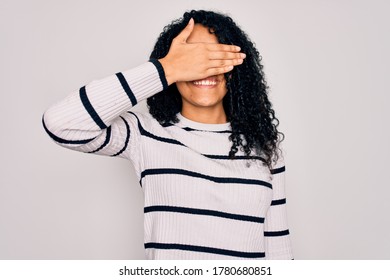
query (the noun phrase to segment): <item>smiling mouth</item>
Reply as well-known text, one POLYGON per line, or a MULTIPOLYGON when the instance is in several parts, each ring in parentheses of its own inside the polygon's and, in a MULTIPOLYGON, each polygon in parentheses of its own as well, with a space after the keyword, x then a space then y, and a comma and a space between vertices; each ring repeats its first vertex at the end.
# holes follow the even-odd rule
POLYGON ((218 79, 215 77, 211 77, 204 79, 200 80, 192 81, 192 84, 198 87, 212 87, 217 85, 218 83, 218 79))

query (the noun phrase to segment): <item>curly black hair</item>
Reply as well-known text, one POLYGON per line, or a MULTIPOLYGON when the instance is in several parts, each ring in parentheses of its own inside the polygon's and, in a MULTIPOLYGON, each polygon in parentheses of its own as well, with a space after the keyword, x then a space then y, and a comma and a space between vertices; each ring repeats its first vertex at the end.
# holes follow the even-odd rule
MULTIPOLYGON (((233 143, 228 158, 234 158, 239 148, 243 151, 248 159, 261 160, 269 169, 279 159, 279 143, 284 140, 284 135, 277 130, 279 123, 268 97, 268 87, 266 83, 261 62, 262 58, 254 45, 247 36, 234 22, 231 17, 216 12, 200 10, 185 12, 182 18, 175 20, 164 28, 158 39, 150 56, 151 60, 166 57, 173 39, 185 28, 191 18, 197 23, 201 24, 209 29, 210 33, 215 34, 220 43, 240 46, 242 52, 246 54, 243 64, 237 66, 230 72, 225 74, 227 93, 223 100, 223 104, 227 119, 231 124, 232 132, 228 139, 233 143)), ((147 99, 148 108, 151 115, 162 125, 178 122, 177 113, 181 111, 183 101, 175 83, 166 89, 147 99)))

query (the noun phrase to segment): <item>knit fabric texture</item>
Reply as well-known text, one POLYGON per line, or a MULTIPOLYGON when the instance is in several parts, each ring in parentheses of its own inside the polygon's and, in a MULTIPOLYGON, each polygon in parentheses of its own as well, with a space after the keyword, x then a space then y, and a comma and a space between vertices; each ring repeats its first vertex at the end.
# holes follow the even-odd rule
POLYGON ((195 122, 178 113, 179 123, 162 125, 148 113, 143 113, 128 111, 137 103, 163 90, 167 85, 161 64, 155 60, 143 64, 135 68, 92 82, 72 93, 46 110, 42 118, 44 129, 56 143, 66 148, 86 153, 124 158, 130 161, 134 167, 144 194, 144 242, 146 259, 293 259, 286 212, 285 181, 285 168, 283 156, 270 171, 258 157, 248 157, 240 150, 235 159, 229 159, 228 155, 232 144, 228 138, 231 132, 231 123, 211 124, 195 122))

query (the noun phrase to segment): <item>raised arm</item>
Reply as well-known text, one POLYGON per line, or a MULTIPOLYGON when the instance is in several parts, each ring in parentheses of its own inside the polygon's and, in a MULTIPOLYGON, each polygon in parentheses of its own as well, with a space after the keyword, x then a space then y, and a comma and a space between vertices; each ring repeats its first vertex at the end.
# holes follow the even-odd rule
POLYGON ((138 102, 162 90, 167 86, 163 70, 159 61, 153 61, 141 65, 133 69, 113 75, 103 79, 93 81, 70 94, 64 99, 50 107, 43 115, 42 120, 45 130, 56 143, 66 148, 83 152, 112 156, 117 156, 129 159, 135 154, 135 147, 137 140, 140 136, 136 121, 133 116, 125 112, 138 102))
POLYGON ((137 144, 140 138, 136 117, 126 112, 138 102, 151 96, 161 91, 177 81, 189 81, 221 73, 225 73, 231 70, 233 66, 242 63, 242 59, 237 58, 244 55, 239 53, 239 48, 235 46, 219 44, 205 44, 201 43, 189 44, 185 41, 193 30, 194 24, 192 18, 184 30, 174 39, 166 56, 159 60, 152 60, 135 68, 89 83, 52 106, 43 114, 42 121, 45 130, 56 143, 64 147, 82 152, 121 157, 133 160, 137 160, 137 144))

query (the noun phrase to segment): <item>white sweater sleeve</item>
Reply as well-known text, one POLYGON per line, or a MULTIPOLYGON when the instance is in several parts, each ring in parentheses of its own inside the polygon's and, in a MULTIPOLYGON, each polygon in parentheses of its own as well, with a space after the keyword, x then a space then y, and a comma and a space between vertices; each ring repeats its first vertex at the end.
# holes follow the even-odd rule
POLYGON ((159 92, 166 88, 167 84, 162 66, 157 60, 152 60, 137 67, 99 80, 95 80, 76 91, 71 93, 64 99, 53 105, 45 111, 42 117, 42 122, 45 130, 56 143, 66 148, 82 152, 110 156, 116 156, 128 159, 135 163, 138 159, 138 148, 140 133, 136 117, 127 111, 138 102, 159 92))
POLYGON ((282 154, 278 161, 271 171, 273 177, 272 181, 273 197, 272 203, 267 213, 265 220, 265 228, 264 230, 266 259, 293 259, 290 237, 287 220, 285 182, 285 164, 282 154))

